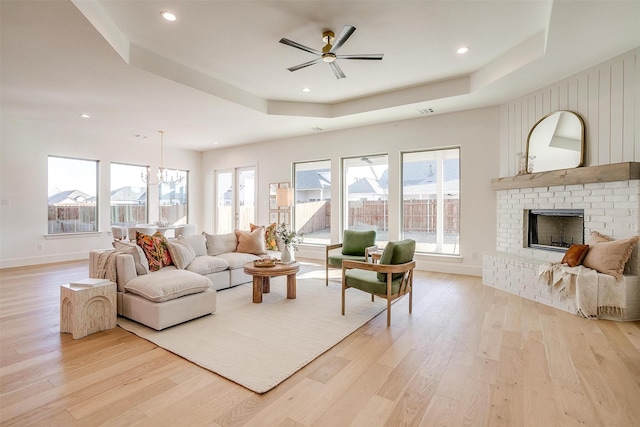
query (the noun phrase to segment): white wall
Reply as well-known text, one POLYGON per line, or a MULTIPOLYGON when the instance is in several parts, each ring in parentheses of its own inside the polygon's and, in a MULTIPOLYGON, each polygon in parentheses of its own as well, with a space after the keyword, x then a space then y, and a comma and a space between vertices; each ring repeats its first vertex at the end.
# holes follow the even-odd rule
MULTIPOLYGON (((140 141, 131 136, 125 140, 109 135, 98 135, 91 133, 86 124, 81 122, 76 131, 70 132, 61 130, 41 120, 30 122, 15 121, 3 117, 0 144, 1 171, 0 176, 0 268, 28 265, 88 258, 88 252, 93 249, 111 247, 109 208, 110 180, 110 162, 158 166, 159 160, 159 139, 150 138, 140 141), (46 239, 47 229, 47 207, 48 155, 73 157, 100 161, 100 199, 108 202, 100 204, 99 219, 99 233, 91 236, 68 236, 46 239)), ((165 167, 190 171, 189 200, 189 222, 200 224, 202 210, 202 192, 201 153, 192 151, 167 148, 165 143, 165 167)), ((157 189, 152 188, 149 195, 149 219, 158 218, 157 189)))
MULTIPOLYGON (((329 159, 332 163, 332 182, 340 182, 340 161, 341 157, 360 156, 387 153, 389 157, 389 208, 390 216, 389 235, 391 240, 399 236, 401 219, 398 215, 400 202, 400 151, 456 146, 461 146, 461 208, 460 257, 416 256, 418 268, 436 271, 481 275, 483 252, 494 250, 496 242, 495 219, 495 194, 490 187, 491 179, 498 176, 499 108, 487 108, 456 113, 439 115, 333 132, 322 132, 309 136, 210 151, 203 154, 203 174, 205 178, 204 229, 210 232, 214 231, 214 182, 215 170, 233 167, 256 166, 259 184, 258 207, 258 222, 265 225, 268 221, 268 183, 273 182, 291 181, 293 162, 329 159)), ((324 247, 305 246, 297 256, 324 259, 324 247)), ((339 213, 332 212, 332 242, 339 242, 339 213)), ((335 184, 332 188, 332 200, 340 200, 340 186, 335 184)))
POLYGON ((592 166, 623 162, 640 162, 640 47, 624 54, 501 106, 500 111, 501 130, 500 139, 500 177, 516 175, 516 153, 525 151, 529 130, 542 117, 558 110, 570 110, 581 115, 585 123, 586 154, 584 166, 592 166))

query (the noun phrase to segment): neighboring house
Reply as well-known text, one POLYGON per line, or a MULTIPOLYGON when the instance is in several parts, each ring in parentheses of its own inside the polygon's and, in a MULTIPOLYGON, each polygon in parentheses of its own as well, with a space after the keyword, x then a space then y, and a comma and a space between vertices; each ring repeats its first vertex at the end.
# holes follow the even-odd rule
POLYGON ((77 190, 67 190, 55 194, 48 197, 48 205, 62 206, 63 205, 74 205, 91 203, 95 203, 95 197, 81 191, 77 190))

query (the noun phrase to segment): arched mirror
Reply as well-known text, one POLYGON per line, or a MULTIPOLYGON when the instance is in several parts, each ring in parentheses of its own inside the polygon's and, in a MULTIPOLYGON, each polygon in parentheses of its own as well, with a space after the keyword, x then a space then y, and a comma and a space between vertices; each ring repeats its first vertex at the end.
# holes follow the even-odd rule
POLYGON ((582 166, 584 159, 584 122, 578 114, 568 111, 558 111, 539 120, 529 133, 527 142, 528 172, 533 173, 555 170, 574 168, 582 166))

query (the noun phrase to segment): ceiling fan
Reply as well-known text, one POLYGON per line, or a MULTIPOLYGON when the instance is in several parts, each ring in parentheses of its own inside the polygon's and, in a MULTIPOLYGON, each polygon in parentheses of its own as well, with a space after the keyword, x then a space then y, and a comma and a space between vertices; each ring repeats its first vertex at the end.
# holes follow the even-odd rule
POLYGON ((336 53, 344 44, 357 28, 350 25, 345 25, 336 39, 334 32, 328 31, 323 32, 322 40, 326 43, 321 52, 285 38, 280 39, 280 43, 296 48, 300 49, 318 56, 318 58, 302 64, 288 68, 287 69, 292 72, 304 68, 322 61, 328 63, 337 79, 345 78, 346 76, 335 61, 339 59, 374 60, 382 60, 384 54, 365 54, 337 55, 336 53))

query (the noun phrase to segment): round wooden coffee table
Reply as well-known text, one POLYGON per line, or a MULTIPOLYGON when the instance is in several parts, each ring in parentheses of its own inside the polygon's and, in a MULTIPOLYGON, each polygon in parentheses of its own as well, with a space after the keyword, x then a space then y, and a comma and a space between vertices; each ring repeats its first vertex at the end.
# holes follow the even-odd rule
POLYGON ((270 278, 278 276, 287 276, 287 299, 296 299, 296 274, 301 266, 296 262, 289 264, 279 264, 269 267, 256 267, 252 261, 244 265, 244 272, 249 275, 253 275, 253 303, 262 303, 262 293, 270 293, 270 278))

